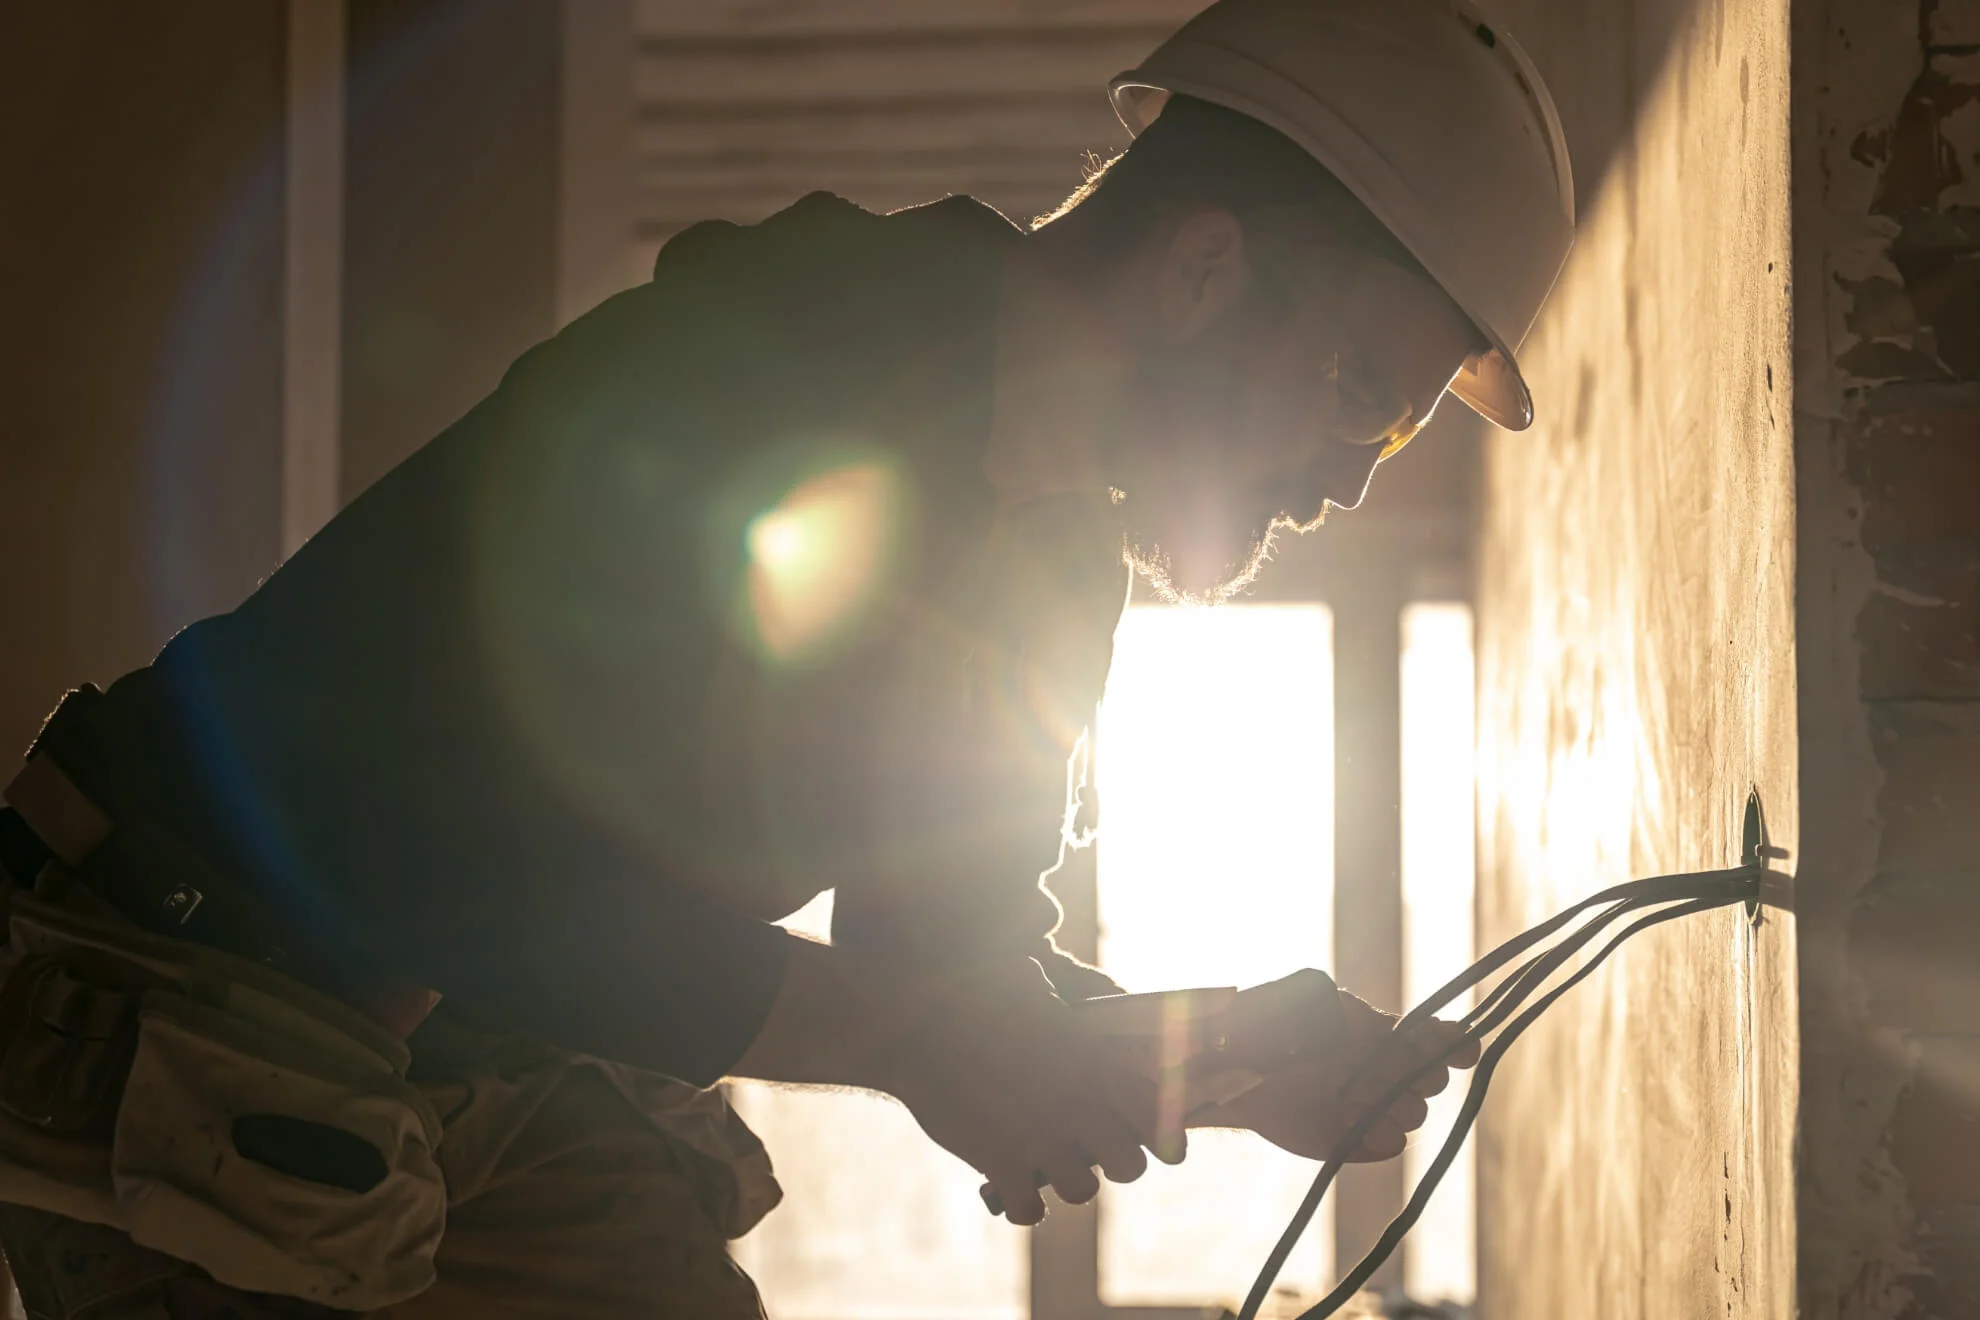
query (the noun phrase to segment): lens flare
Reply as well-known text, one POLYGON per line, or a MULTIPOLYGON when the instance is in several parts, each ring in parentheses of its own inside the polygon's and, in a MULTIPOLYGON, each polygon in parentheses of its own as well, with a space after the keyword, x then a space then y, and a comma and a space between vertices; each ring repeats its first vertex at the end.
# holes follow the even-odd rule
POLYGON ((749 549, 754 562, 771 575, 788 574, 802 571, 808 537, 804 520, 788 512, 780 510, 763 515, 752 524, 749 533, 749 549))
POLYGON ((833 470, 805 481, 749 524, 744 538, 750 562, 747 587, 749 612, 759 644, 770 657, 787 664, 815 658, 858 623, 879 597, 892 561, 902 494, 893 472, 879 465, 863 464, 833 470))

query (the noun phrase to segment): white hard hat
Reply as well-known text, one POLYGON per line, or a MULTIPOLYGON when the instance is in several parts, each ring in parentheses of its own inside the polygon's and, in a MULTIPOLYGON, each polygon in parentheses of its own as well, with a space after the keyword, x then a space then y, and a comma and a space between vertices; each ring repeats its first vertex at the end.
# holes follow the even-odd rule
POLYGON ((1573 241, 1574 205, 1570 161, 1554 103, 1528 57, 1497 23, 1468 0, 1218 0, 1110 87, 1116 111, 1136 134, 1155 119, 1170 94, 1188 95, 1248 115, 1292 139, 1332 172, 1411 253, 1480 330, 1493 349, 1469 361, 1450 388, 1478 413, 1506 429, 1522 430, 1533 421, 1532 398, 1513 357, 1560 272, 1573 241))

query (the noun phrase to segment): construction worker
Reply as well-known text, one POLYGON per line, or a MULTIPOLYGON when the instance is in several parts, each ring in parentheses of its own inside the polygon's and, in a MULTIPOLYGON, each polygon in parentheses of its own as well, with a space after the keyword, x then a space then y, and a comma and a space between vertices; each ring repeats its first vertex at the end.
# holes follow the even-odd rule
POLYGON ((13 884, 0 1051, 0 1235, 32 1316, 756 1316, 761 1303, 724 1249, 777 1201, 767 1158, 712 1085, 728 1076, 869 1087, 899 1097, 930 1136, 984 1174, 1014 1224, 1042 1218, 1041 1180, 1075 1203, 1184 1151, 1177 1121, 1249 1128, 1302 1155, 1323 1155, 1395 1077, 1436 1064, 1363 1140, 1361 1159, 1391 1158, 1468 1046, 1445 1024, 1410 1037, 1316 971, 1246 992, 1197 1031, 1185 1082, 1247 1069, 1262 1083, 1163 1110, 1148 1070, 1089 1026, 1110 981, 1053 945, 1058 911, 1041 877, 1094 823, 1078 763, 1134 574, 1169 596, 1217 600, 1250 581, 1271 538, 1360 503, 1376 465, 1425 424, 1447 389, 1503 427, 1525 427, 1532 407, 1513 358, 1572 241, 1569 165, 1547 91, 1513 41, 1464 0, 1220 0, 1113 88, 1136 144, 1030 231, 963 197, 883 217, 817 194, 755 227, 705 223, 668 243, 649 283, 609 301, 521 359, 492 396, 353 503, 234 612, 188 627, 145 669, 63 701, 8 791, 0 859, 13 884), (838 891, 832 944, 809 943, 771 924, 828 887, 838 891))

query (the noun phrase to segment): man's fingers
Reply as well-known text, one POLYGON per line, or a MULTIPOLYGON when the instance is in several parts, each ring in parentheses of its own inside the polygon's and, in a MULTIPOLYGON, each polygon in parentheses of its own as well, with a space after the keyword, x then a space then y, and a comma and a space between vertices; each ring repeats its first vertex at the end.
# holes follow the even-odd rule
POLYGON ((1099 1144, 1095 1154, 1100 1169, 1108 1180, 1118 1183, 1128 1183, 1137 1179, 1147 1170, 1147 1158, 1142 1145, 1121 1125, 1115 1140, 1099 1144))
POLYGON ((1045 1205, 1036 1182, 1037 1175, 1031 1167, 1020 1163, 1001 1164, 995 1171, 985 1171, 985 1175, 1007 1220, 1017 1226, 1031 1226, 1042 1222, 1045 1215, 1045 1205))
POLYGON ((1376 1162, 1388 1160, 1402 1153, 1407 1143, 1406 1133, 1387 1116, 1373 1125, 1363 1138, 1360 1149, 1350 1162, 1376 1162))
POLYGON ((1428 1103, 1422 1096, 1411 1094, 1401 1098, 1390 1107, 1386 1117, 1405 1132, 1414 1130, 1426 1121, 1428 1114, 1428 1103))
POLYGON ((1439 1094, 1447 1088, 1449 1081, 1449 1069, 1444 1067, 1438 1067, 1421 1074, 1411 1085, 1411 1092, 1420 1097, 1429 1097, 1439 1094))
POLYGON ((1070 1145, 1054 1145, 1040 1158, 1039 1166, 1060 1198, 1068 1204, 1085 1204, 1098 1194, 1100 1183, 1085 1154, 1070 1145))
POLYGON ((1346 1096, 1355 1105, 1364 1109, 1381 1102, 1391 1089, 1404 1082, 1422 1063, 1413 1054, 1391 1048, 1380 1054, 1356 1076, 1346 1096))
MULTIPOLYGON (((1068 1204, 1082 1204, 1096 1196, 1100 1184, 1092 1169, 1095 1164, 1108 1180, 1122 1183, 1134 1181, 1147 1170, 1146 1154, 1121 1127, 1120 1136, 1103 1155, 1089 1156, 1084 1149, 1065 1145, 1055 1147, 1041 1159, 1025 1185, 1032 1189, 1050 1185, 1068 1204)), ((1043 1200, 1033 1192, 1014 1215, 997 1179, 989 1179, 985 1200, 992 1213, 1005 1213, 1014 1224, 1027 1225, 1039 1222, 1044 1212, 1043 1200)))
MULTIPOLYGON (((1153 1152, 1166 1163, 1180 1163, 1186 1150, 1186 1136, 1181 1127, 1181 1115, 1176 1115, 1169 1131, 1162 1128, 1158 1087, 1144 1077, 1127 1069, 1111 1069, 1106 1076, 1106 1094, 1113 1114, 1126 1129, 1125 1138, 1153 1152)), ((1110 1177, 1117 1181, 1130 1181, 1139 1171, 1127 1178, 1110 1177)))
POLYGON ((1143 1146, 1157 1147, 1159 1134, 1140 1132, 1135 1125, 1133 1114, 1122 1110, 1142 1109, 1151 1130, 1155 1126, 1152 1088, 1141 1078, 1125 1074, 1121 1078, 1107 1077, 1104 1092, 1080 1107, 1072 1135, 1089 1158, 1085 1163, 1098 1166, 1112 1182, 1131 1182, 1145 1172, 1147 1166, 1143 1146))
POLYGON ((1467 1069, 1475 1064, 1480 1050, 1476 1041, 1466 1039, 1460 1024, 1438 1020, 1425 1024, 1416 1036, 1405 1044, 1399 1041, 1397 1045, 1396 1073, 1398 1077, 1414 1074, 1409 1087, 1415 1095, 1427 1097, 1441 1093, 1449 1085, 1449 1070, 1454 1067, 1467 1069))
POLYGON ((1425 1062, 1433 1058, 1449 1067, 1471 1067, 1479 1056, 1478 1042, 1467 1039, 1463 1028, 1459 1023, 1441 1020, 1434 1020, 1423 1025, 1415 1045, 1425 1062))

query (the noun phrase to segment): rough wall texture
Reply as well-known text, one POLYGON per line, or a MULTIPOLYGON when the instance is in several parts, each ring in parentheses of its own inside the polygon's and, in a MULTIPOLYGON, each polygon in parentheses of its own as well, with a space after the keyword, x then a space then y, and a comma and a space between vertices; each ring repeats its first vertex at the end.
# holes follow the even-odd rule
MULTIPOLYGON (((1479 589, 1481 938, 1494 943, 1608 882, 1736 862, 1743 797, 1757 785, 1777 841, 1792 851, 1797 817, 1789 343, 1788 0, 1652 1, 1515 6, 1561 106, 1583 176, 1581 238, 1553 302, 1523 352, 1543 416, 1532 435, 1494 438, 1487 456, 1479 589)), ((1643 936, 1525 1037, 1497 1081, 1481 1139, 1481 1304, 1492 1320, 1790 1315, 1793 1302, 1794 925, 1774 914, 1757 927, 1732 910, 1689 919, 1643 936)))
POLYGON ((1980 1315, 1980 809, 1980 271, 1980 4, 1965 0, 1799 0, 1794 21, 1796 404, 1805 859, 1800 872, 1803 1130, 1800 1153, 1801 1301, 1806 1316, 1935 1320, 1980 1315))

